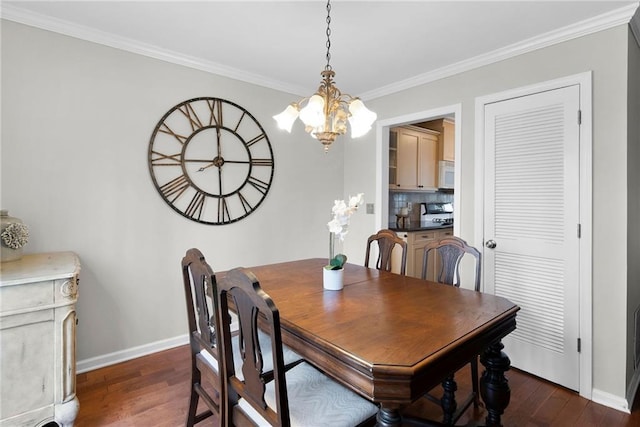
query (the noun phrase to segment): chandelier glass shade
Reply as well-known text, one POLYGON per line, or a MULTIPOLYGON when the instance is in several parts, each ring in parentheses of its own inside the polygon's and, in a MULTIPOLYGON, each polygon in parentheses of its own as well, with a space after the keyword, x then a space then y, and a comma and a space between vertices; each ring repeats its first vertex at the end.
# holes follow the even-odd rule
POLYGON ((280 128, 290 133, 295 119, 299 118, 305 126, 305 131, 322 143, 326 152, 338 136, 347 133, 347 121, 351 129, 351 137, 356 138, 366 134, 370 129, 377 116, 374 112, 370 111, 359 98, 343 93, 336 87, 333 79, 335 74, 330 65, 330 0, 327 4, 327 64, 321 73, 322 81, 316 93, 295 103, 290 104, 284 111, 277 115, 273 116, 280 128))

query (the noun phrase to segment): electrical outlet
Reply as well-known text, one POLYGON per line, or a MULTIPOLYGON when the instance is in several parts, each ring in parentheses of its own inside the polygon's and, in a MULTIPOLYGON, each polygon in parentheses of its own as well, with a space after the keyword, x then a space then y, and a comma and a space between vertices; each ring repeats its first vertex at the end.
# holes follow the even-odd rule
POLYGON ((408 211, 411 211, 412 209, 412 204, 413 203, 409 202, 407 204, 408 211))
POLYGON ((366 213, 369 214, 374 214, 374 204, 372 203, 367 203, 366 206, 366 213))

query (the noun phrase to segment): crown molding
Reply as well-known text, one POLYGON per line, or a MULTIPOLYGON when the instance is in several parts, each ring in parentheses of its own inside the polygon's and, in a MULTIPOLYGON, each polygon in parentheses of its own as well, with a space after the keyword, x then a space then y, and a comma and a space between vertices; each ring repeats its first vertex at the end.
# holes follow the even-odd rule
POLYGON ((629 24, 633 35, 638 46, 640 46, 640 9, 638 9, 635 13, 631 19, 629 24))
MULTIPOLYGON (((360 98, 367 100, 395 93, 457 74, 494 63, 536 50, 597 32, 611 28, 615 26, 629 23, 640 4, 639 1, 629 5, 584 21, 528 39, 494 51, 481 55, 420 75, 416 76, 361 94, 360 98)), ((640 25, 634 33, 637 39, 640 35, 640 25)), ((639 24, 638 12, 635 17, 634 22, 639 24)))
MULTIPOLYGON (((221 64, 189 56, 94 29, 21 9, 4 3, 0 9, 0 18, 119 49, 149 57, 269 88, 301 96, 308 92, 308 88, 290 84, 221 64)), ((640 1, 584 21, 534 37, 488 53, 464 60, 454 64, 360 94, 361 99, 368 100, 395 93, 523 54, 529 52, 610 28, 619 25, 629 23, 636 40, 640 46, 640 18, 636 12, 640 1)))
POLYGON ((211 73, 264 87, 298 95, 308 92, 308 88, 289 84, 285 82, 276 80, 218 63, 186 55, 159 47, 73 23, 29 11, 10 5, 3 4, 0 9, 0 18, 84 40, 127 51, 133 53, 211 73))

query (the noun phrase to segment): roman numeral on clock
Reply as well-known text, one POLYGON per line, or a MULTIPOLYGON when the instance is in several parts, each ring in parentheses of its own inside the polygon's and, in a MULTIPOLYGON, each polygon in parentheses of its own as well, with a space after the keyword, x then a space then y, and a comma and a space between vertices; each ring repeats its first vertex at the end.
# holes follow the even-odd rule
POLYGON ((258 158, 255 158, 251 159, 250 164, 253 166, 269 166, 269 167, 273 166, 273 159, 268 158, 264 158, 256 159, 258 158))
POLYGON ((249 147, 250 147, 261 140, 265 138, 265 134, 263 133, 259 135, 246 142, 246 146, 249 147))
POLYGON ((202 214, 206 197, 203 192, 198 191, 193 197, 191 201, 185 211, 185 214, 192 218, 201 219, 202 214))
POLYGON ((183 144, 187 141, 188 137, 177 133, 172 130, 166 123, 163 123, 161 127, 158 128, 158 131, 167 134, 171 135, 177 139, 181 144, 183 144))
POLYGON ((172 195, 174 197, 170 200, 172 203, 179 198, 190 185, 188 179, 185 175, 180 175, 180 176, 172 180, 160 187, 160 190, 166 199, 170 199, 172 195))
POLYGON ((218 223, 225 223, 230 221, 230 215, 228 206, 225 197, 220 197, 218 200, 218 223))
POLYGON ((246 213, 250 212, 253 208, 253 207, 249 202, 243 195, 239 190, 238 193, 238 194, 240 201, 245 213, 246 213))
POLYGON ((247 182, 264 195, 268 191, 269 187, 269 184, 259 179, 252 176, 250 176, 247 182))
POLYGON ((164 154, 156 151, 152 151, 151 158, 151 162, 152 166, 181 166, 181 153, 171 154, 164 154))
POLYGON ((212 99, 207 101, 209 107, 210 115, 209 125, 222 126, 223 122, 222 101, 219 99, 212 99))
POLYGON ((192 131, 200 129, 204 126, 203 125, 194 109, 191 104, 187 104, 177 109, 188 119, 192 131))

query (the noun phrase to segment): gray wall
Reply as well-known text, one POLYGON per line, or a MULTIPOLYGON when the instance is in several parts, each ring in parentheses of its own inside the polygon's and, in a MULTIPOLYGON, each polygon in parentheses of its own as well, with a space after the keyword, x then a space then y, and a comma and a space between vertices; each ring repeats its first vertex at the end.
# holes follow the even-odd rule
POLYGON ((310 138, 299 125, 291 134, 277 130, 272 116, 298 97, 7 21, 2 21, 2 132, 1 205, 30 226, 30 238, 25 253, 71 250, 79 254, 82 265, 78 311, 77 357, 80 361, 186 334, 186 314, 179 263, 189 247, 200 247, 216 271, 299 258, 328 256, 328 229, 333 199, 343 198, 343 147, 339 142, 325 155, 320 143, 310 138), (159 119, 178 102, 200 96, 212 96, 228 99, 248 109, 263 126, 272 143, 275 160, 275 174, 271 190, 258 210, 243 220, 227 226, 207 226, 187 220, 167 206, 153 186, 147 166, 148 141, 159 119))
MULTIPOLYGON (((486 95, 593 70, 593 340, 593 388, 624 400, 627 383, 627 312, 627 274, 627 165, 624 160, 627 155, 627 81, 628 27, 624 25, 545 48, 368 102, 372 110, 376 111, 380 120, 462 103, 462 113, 455 121, 462 120, 462 156, 456 159, 456 167, 461 167, 460 237, 474 243, 475 150, 474 143, 475 98, 486 95)), ((375 152, 371 148, 375 143, 375 135, 368 135, 366 142, 345 146, 345 192, 360 188, 367 194, 375 193, 375 152)), ((353 241, 362 241, 365 237, 364 229, 358 236, 354 229, 353 241)))

